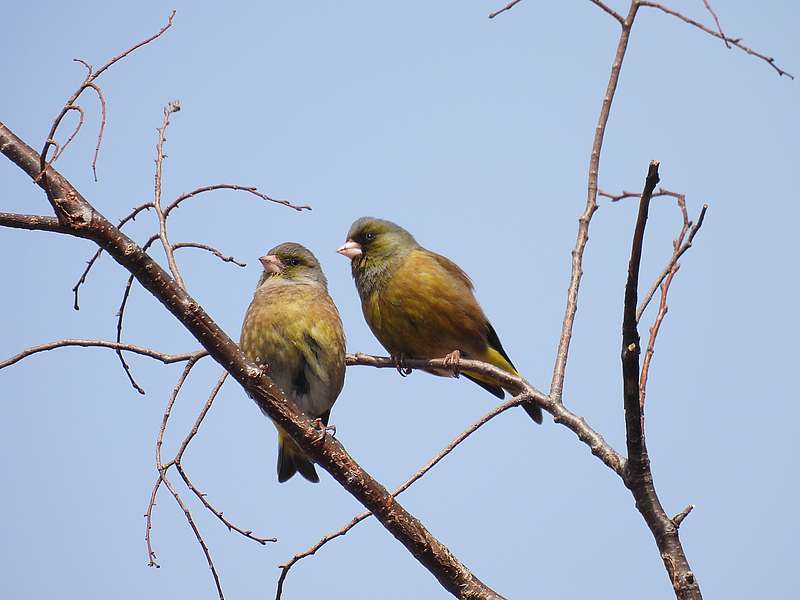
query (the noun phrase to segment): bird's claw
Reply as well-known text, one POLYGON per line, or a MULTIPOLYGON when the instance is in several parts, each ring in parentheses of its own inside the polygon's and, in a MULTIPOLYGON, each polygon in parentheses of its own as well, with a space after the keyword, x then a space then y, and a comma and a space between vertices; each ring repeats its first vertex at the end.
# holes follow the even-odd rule
POLYGON ((320 431, 318 438, 313 442, 320 445, 324 440, 327 434, 330 433, 334 438, 336 434, 336 425, 325 425, 321 418, 316 418, 313 423, 314 427, 320 431))
POLYGON ((395 363, 396 368, 401 377, 405 377, 412 373, 412 369, 405 366, 405 359, 404 355, 400 354, 392 357, 395 363))
POLYGON ((452 371, 454 377, 458 378, 460 374, 460 362, 461 354, 459 350, 455 350, 448 354, 444 358, 444 365, 452 371))

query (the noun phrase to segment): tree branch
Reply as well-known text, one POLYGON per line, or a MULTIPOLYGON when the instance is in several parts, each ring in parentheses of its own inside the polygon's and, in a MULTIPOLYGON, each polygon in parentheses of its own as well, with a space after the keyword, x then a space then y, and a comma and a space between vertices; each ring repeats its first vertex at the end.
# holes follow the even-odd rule
POLYGON ((149 348, 107 340, 87 339, 64 339, 52 342, 28 348, 4 361, 0 361, 0 369, 8 367, 34 354, 64 347, 100 347, 113 349, 117 351, 126 351, 155 359, 165 364, 195 360, 207 355, 206 350, 200 350, 179 354, 167 354, 149 348))
POLYGON ((181 110, 179 101, 172 101, 163 110, 163 119, 162 124, 158 131, 158 141, 157 145, 154 196, 153 204, 158 218, 159 226, 159 236, 167 258, 168 265, 173 277, 179 286, 185 289, 186 287, 175 260, 173 248, 168 239, 166 221, 161 205, 161 191, 163 167, 163 162, 165 158, 164 147, 166 130, 170 122, 170 115, 181 110))
MULTIPOLYGON (((699 22, 686 16, 675 10, 662 4, 648 0, 638 0, 639 5, 656 9, 674 17, 706 33, 740 49, 750 55, 758 58, 764 61, 768 64, 777 72, 779 76, 785 76, 793 80, 794 76, 781 68, 775 64, 775 59, 758 52, 743 44, 741 38, 732 38, 725 35, 721 30, 718 32, 713 30, 699 22)), ((717 24, 719 24, 715 14, 711 11, 717 24)))
POLYGON ((598 176, 600 159, 604 136, 627 48, 631 31, 639 6, 638 0, 632 0, 627 17, 622 24, 622 29, 612 65, 606 92, 603 99, 593 142, 588 172, 587 199, 585 208, 579 219, 579 227, 576 241, 572 254, 572 267, 567 296, 567 303, 556 358, 550 390, 550 394, 557 402, 561 402, 567 361, 577 307, 579 288, 583 272, 582 267, 583 254, 589 238, 589 225, 593 215, 597 208, 598 176))
POLYGON ((133 241, 112 224, 90 204, 79 193, 61 174, 51 167, 39 178, 39 155, 9 130, 4 124, 0 123, 0 151, 33 179, 45 190, 61 223, 70 229, 70 234, 94 241, 126 269, 183 324, 217 362, 239 382, 270 417, 293 438, 307 455, 329 473, 373 514, 448 591, 462 598, 497 598, 501 597, 481 581, 391 496, 387 490, 358 465, 333 436, 325 436, 320 440, 318 430, 308 418, 289 402, 261 368, 247 359, 234 342, 226 335, 197 302, 133 241))
MULTIPOLYGON (((445 457, 477 430, 495 417, 512 408, 520 405, 526 401, 526 392, 504 402, 476 421, 454 439, 441 451, 391 493, 393 497, 398 496, 428 472, 445 457)), ((340 528, 325 535, 315 544, 305 551, 296 554, 285 563, 279 566, 281 570, 276 589, 276 600, 281 598, 285 581, 290 569, 299 561, 314 554, 326 544, 334 539, 345 535, 358 524, 372 515, 371 511, 364 511, 340 528)), ((349 364, 367 364, 366 362, 358 363, 359 357, 366 357, 366 355, 351 355, 347 358, 354 360, 349 364)), ((378 359, 370 355, 370 359, 378 359)))
MULTIPOLYGON (((577 435, 578 439, 588 446, 591 452, 613 471, 622 477, 626 460, 604 440, 602 436, 588 425, 584 418, 571 412, 563 405, 537 389, 524 379, 510 374, 488 363, 461 358, 458 365, 462 371, 476 372, 489 379, 523 401, 533 402, 552 415, 556 423, 563 425, 577 435)), ((360 365, 381 368, 397 368, 393 359, 357 353, 346 355, 346 362, 348 366, 360 365)), ((405 359, 403 365, 408 368, 436 372, 452 370, 443 358, 430 360, 418 359, 405 359)))
POLYGON ((650 200, 659 179, 657 161, 652 161, 649 167, 644 189, 641 195, 636 225, 634 231, 625 292, 622 332, 622 364, 626 435, 628 458, 624 473, 624 481, 634 497, 637 508, 644 518, 654 537, 678 599, 683 600, 699 600, 703 597, 680 542, 677 527, 664 511, 655 489, 646 446, 642 405, 640 401, 639 377, 640 338, 638 333, 636 315, 640 262, 650 200))
POLYGON ((46 231, 55 233, 70 234, 70 229, 62 225, 57 218, 49 216, 32 215, 11 213, 0 212, 0 226, 19 229, 46 231))

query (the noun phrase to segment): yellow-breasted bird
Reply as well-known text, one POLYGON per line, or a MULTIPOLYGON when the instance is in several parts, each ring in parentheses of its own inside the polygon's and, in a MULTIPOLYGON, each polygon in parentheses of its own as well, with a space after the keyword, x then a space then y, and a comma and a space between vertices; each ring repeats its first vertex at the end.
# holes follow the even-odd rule
MULTIPOLYGON (((447 258, 422 247, 409 232, 392 222, 364 216, 352 224, 345 244, 336 251, 350 259, 352 272, 361 301, 363 314, 371 330, 400 367, 405 359, 429 359, 446 357, 449 364, 456 368, 460 357, 486 362, 515 375, 519 374, 504 349, 494 329, 475 298, 471 281, 461 268, 447 258)), ((477 372, 461 371, 463 375, 499 398, 504 398, 504 390, 477 372)), ((542 423, 542 412, 538 406, 526 403, 522 406, 535 422, 542 423)))
MULTIPOLYGON (((340 316, 327 290, 327 281, 315 256, 306 247, 288 241, 275 247, 259 259, 263 268, 253 299, 246 313, 242 329, 240 347, 252 361, 269 366, 268 374, 288 399, 308 416, 327 426, 331 409, 343 386, 345 374, 345 339, 340 316)), ((284 482, 298 472, 309 481, 318 482, 319 478, 312 462, 286 432, 277 426, 279 447, 277 469, 279 482, 284 482)))

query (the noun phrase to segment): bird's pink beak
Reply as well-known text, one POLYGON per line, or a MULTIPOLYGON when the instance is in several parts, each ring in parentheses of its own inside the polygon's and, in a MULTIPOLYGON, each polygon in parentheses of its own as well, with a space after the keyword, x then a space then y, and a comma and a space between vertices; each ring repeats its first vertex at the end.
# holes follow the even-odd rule
POLYGON ((280 259, 275 255, 266 255, 259 258, 259 260, 263 267, 266 272, 272 274, 276 274, 281 272, 284 266, 280 259))
POLYGON ((362 245, 349 239, 346 243, 337 249, 337 253, 338 253, 352 260, 356 257, 363 255, 363 250, 362 245))

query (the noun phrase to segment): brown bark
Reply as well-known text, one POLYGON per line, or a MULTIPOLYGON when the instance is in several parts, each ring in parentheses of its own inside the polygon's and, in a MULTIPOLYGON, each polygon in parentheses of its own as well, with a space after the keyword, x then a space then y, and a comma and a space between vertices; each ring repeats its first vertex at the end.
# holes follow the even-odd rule
POLYGON ((43 175, 40 171, 40 155, 0 122, 0 152, 30 176, 45 191, 57 217, 57 223, 52 218, 8 215, 1 224, 65 233, 93 241, 127 270, 184 325, 216 361, 232 375, 264 409, 271 418, 293 437, 308 455, 327 471, 374 515, 448 591, 459 598, 496 599, 501 597, 482 582, 425 528, 423 524, 410 514, 376 481, 353 460, 338 441, 331 436, 325 436, 319 441, 320 434, 311 421, 286 401, 281 392, 261 369, 246 358, 236 345, 191 296, 174 281, 146 252, 111 223, 98 211, 55 169, 48 167, 43 175))

